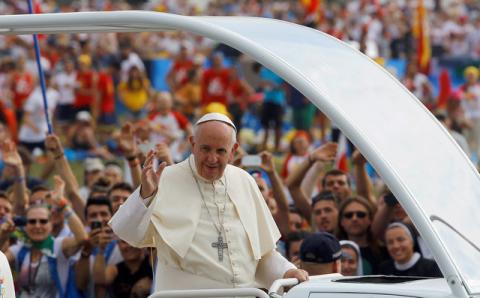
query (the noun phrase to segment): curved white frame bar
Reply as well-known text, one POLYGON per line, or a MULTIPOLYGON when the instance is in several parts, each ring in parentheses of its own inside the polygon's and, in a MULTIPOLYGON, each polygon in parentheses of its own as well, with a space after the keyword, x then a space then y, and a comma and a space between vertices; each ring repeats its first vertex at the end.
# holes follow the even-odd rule
POLYGON ((386 71, 362 54, 330 36, 309 28, 285 22, 270 19, 239 17, 190 17, 151 12, 131 11, 115 12, 94 12, 5 16, 0 16, 0 34, 64 33, 81 32, 127 32, 184 30, 223 42, 247 54, 274 71, 299 90, 338 125, 367 158, 383 178, 411 217, 423 238, 427 241, 454 295, 461 297, 480 293, 480 280, 467 278, 469 273, 462 272, 460 267, 470 269, 458 250, 469 246, 461 246, 457 249, 451 240, 463 241, 441 225, 432 223, 431 216, 437 216, 445 219, 475 245, 480 246, 480 234, 474 229, 463 230, 470 224, 476 227, 480 226, 480 199, 480 180, 475 168, 447 132, 411 93, 386 71), (449 241, 448 247, 439 234, 449 241), (461 213, 450 217, 457 209, 461 213), (374 122, 368 117, 376 117, 374 122))

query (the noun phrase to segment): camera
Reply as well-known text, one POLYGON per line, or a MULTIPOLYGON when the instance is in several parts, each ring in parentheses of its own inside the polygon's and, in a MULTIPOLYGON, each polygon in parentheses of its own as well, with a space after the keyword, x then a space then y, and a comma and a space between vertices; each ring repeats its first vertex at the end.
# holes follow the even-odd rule
POLYGON ((13 219, 12 219, 16 227, 22 227, 26 226, 27 222, 27 221, 26 217, 22 216, 14 216, 13 219))
POLYGON ((102 223, 99 221, 94 221, 92 222, 90 227, 92 231, 96 229, 98 229, 102 227, 102 223))

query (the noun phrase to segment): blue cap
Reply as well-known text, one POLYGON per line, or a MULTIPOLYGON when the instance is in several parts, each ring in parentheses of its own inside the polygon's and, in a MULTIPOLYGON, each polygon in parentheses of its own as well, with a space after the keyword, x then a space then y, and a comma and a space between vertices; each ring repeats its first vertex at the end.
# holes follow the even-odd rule
POLYGON ((319 232, 308 235, 303 241, 300 248, 300 259, 304 262, 318 263, 319 264, 331 263, 341 258, 342 254, 341 247, 339 241, 332 234, 324 232, 319 232))

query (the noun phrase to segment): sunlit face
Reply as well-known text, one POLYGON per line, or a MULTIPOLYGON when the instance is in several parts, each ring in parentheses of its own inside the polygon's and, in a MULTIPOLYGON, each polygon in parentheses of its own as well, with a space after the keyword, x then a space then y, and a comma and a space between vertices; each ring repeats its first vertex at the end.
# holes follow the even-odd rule
POLYGON ((349 237, 354 236, 362 236, 366 234, 371 223, 371 220, 369 216, 369 212, 367 208, 363 205, 357 202, 353 202, 347 205, 342 215, 341 221, 341 225, 349 237))
POLYGON ((351 195, 351 189, 348 183, 348 179, 347 176, 342 174, 343 175, 329 175, 325 177, 325 190, 333 192, 336 197, 341 200, 345 200, 347 198, 351 195))
POLYGON ((115 166, 109 166, 104 170, 104 174, 106 178, 110 181, 110 185, 113 185, 118 183, 122 181, 123 179, 121 169, 115 166))
POLYGON ((388 251, 391 258, 398 263, 401 264, 407 263, 411 258, 414 252, 414 245, 412 240, 404 229, 400 227, 395 227, 388 230, 385 235, 385 239, 388 251))
POLYGON ((116 189, 112 191, 111 190, 110 197, 109 197, 112 207, 113 213, 117 213, 116 212, 122 204, 126 201, 130 194, 130 192, 126 190, 120 189, 116 189))
POLYGON ((43 207, 35 208, 28 211, 27 216, 27 223, 25 227, 25 231, 30 239, 35 242, 44 240, 48 237, 52 230, 52 225, 49 219, 49 213, 47 209, 43 207))
POLYGON ((297 213, 290 212, 288 216, 289 216, 290 233, 291 232, 296 232, 302 229, 302 220, 301 216, 297 213))
POLYGON ((332 233, 336 230, 336 228, 338 221, 338 209, 334 201, 326 200, 321 200, 314 204, 312 212, 313 214, 313 219, 315 227, 320 231, 332 233))
POLYGON ((143 250, 140 248, 138 248, 131 246, 126 242, 122 240, 118 240, 118 244, 120 252, 125 262, 126 261, 135 261, 141 259, 143 256, 143 250))
POLYGON ((102 223, 103 226, 106 226, 112 215, 107 205, 89 205, 87 209, 86 215, 86 219, 88 226, 91 226, 92 222, 98 221, 102 223))
POLYGON ((358 256, 356 252, 353 248, 346 246, 342 248, 342 253, 343 255, 341 261, 342 265, 341 267, 341 271, 342 275, 347 276, 355 276, 357 275, 358 263, 358 256))
POLYGON ((200 124, 198 127, 195 135, 190 137, 190 141, 197 171, 200 176, 209 181, 213 181, 221 178, 226 167, 229 161, 233 160, 234 153, 238 146, 238 143, 233 143, 232 136, 232 128, 226 124, 218 121, 210 121, 200 124))
POLYGON ((51 192, 48 190, 39 190, 30 195, 29 204, 42 203, 50 201, 51 197, 51 192))

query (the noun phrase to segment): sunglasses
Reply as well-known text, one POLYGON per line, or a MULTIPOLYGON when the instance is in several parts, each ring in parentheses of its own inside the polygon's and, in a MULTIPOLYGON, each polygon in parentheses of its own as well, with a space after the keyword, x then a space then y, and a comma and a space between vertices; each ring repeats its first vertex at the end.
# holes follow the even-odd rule
POLYGON ((34 224, 41 223, 39 224, 44 225, 48 223, 50 221, 47 219, 27 219, 27 224, 32 225, 36 225, 34 224))
POLYGON ((343 217, 347 219, 352 219, 354 215, 358 218, 361 219, 365 218, 367 215, 367 213, 362 211, 357 211, 355 212, 347 212, 343 214, 343 217))

